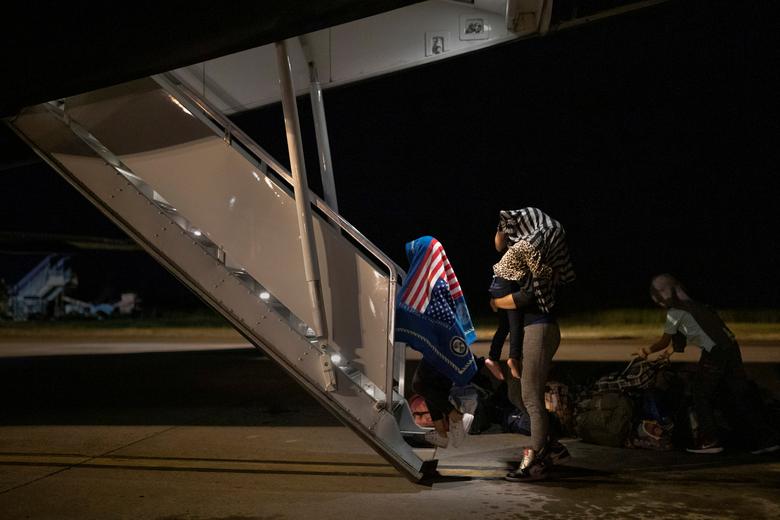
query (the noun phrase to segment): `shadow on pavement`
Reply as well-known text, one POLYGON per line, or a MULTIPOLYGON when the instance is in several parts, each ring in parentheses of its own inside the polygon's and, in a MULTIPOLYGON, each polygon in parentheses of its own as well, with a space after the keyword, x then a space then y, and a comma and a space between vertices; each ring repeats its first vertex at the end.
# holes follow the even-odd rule
POLYGON ((0 358, 0 393, 3 397, 3 412, 0 423, 4 425, 36 424, 145 425, 167 424, 176 425, 244 425, 335 426, 340 424, 278 366, 259 351, 237 350, 212 351, 8 358, 0 358))
MULTIPOLYGON (((280 368, 258 351, 240 350, 10 358, 0 358, 0 395, 2 399, 1 425, 181 425, 216 426, 340 426, 338 422, 280 368)), ((628 486, 643 480, 658 480, 660 472, 664 474, 662 478, 686 488, 701 482, 721 484, 777 485, 777 477, 767 478, 767 467, 757 474, 747 470, 733 477, 731 467, 780 462, 780 455, 758 456, 738 452, 709 456, 695 455, 683 452, 664 452, 611 448, 569 441, 568 446, 573 456, 572 464, 554 467, 550 479, 534 485, 572 489, 600 484, 628 486)), ((495 456, 495 446, 485 437, 485 449, 476 454, 477 460, 495 456)), ((470 476, 443 475, 435 483, 457 483, 472 480, 470 476)), ((514 447, 493 460, 509 463, 514 447)), ((476 461, 465 461, 464 469, 482 464, 476 461)), ((495 471, 490 480, 501 478, 502 471, 495 471)))

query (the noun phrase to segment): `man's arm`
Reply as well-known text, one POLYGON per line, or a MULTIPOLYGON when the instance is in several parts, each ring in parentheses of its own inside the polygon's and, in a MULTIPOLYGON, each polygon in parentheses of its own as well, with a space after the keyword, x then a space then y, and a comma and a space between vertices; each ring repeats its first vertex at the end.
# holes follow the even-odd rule
POLYGON ((648 347, 642 347, 638 352, 634 353, 634 355, 643 359, 647 359, 650 354, 657 352, 664 349, 668 347, 672 339, 671 335, 664 333, 659 340, 654 343, 648 347))

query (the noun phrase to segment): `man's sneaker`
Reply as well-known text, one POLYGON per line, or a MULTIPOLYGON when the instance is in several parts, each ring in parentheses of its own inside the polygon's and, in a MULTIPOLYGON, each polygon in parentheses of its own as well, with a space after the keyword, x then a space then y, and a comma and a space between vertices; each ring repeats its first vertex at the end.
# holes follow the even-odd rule
POLYGON ((449 442, 449 438, 445 436, 442 436, 439 432, 434 429, 425 433, 424 437, 426 442, 432 445, 437 447, 446 448, 449 442))
POLYGON ((469 414, 464 414, 461 420, 457 421, 450 420, 449 429, 448 435, 452 442, 452 446, 456 448, 460 446, 465 439, 467 435, 464 422, 466 415, 470 415, 471 419, 468 426, 470 427, 474 417, 469 414))
POLYGON ((524 482, 540 480, 546 478, 551 462, 550 458, 546 454, 544 449, 537 453, 536 451, 530 448, 525 448, 523 454, 523 458, 517 470, 509 472, 505 477, 506 480, 516 482, 524 482))
POLYGON ((708 439, 700 439, 698 443, 693 447, 689 448, 688 447, 686 451, 693 453, 702 454, 716 454, 722 452, 723 448, 717 440, 713 439, 708 439))
POLYGON ((551 463, 554 465, 564 464, 570 460, 571 456, 568 450, 564 445, 557 441, 551 441, 548 445, 547 449, 551 463))
POLYGON ((766 446, 759 448, 750 452, 751 454, 758 455, 772 453, 780 451, 780 445, 776 444, 771 444, 766 446))

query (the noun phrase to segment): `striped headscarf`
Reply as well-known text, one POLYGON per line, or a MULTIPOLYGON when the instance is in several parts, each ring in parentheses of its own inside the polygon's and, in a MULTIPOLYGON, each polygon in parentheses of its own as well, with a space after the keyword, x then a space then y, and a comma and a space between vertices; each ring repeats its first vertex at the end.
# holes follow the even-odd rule
POLYGON ((559 222, 537 208, 528 207, 517 210, 501 210, 498 230, 505 233, 510 243, 509 248, 502 258, 494 267, 494 272, 497 276, 519 282, 522 288, 533 291, 539 310, 550 313, 555 305, 555 294, 557 287, 570 283, 576 278, 571 261, 567 244, 565 230, 559 222))

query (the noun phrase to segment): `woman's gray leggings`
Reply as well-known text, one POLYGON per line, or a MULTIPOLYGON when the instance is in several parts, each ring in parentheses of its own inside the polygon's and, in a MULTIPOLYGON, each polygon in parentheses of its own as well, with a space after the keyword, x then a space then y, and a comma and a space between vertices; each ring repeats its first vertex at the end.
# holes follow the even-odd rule
POLYGON ((532 443, 531 448, 537 451, 542 449, 547 442, 549 426, 549 421, 544 399, 545 389, 548 374, 552 360, 560 344, 560 331, 557 322, 527 325, 524 329, 523 356, 521 377, 522 393, 522 399, 530 419, 532 443))

